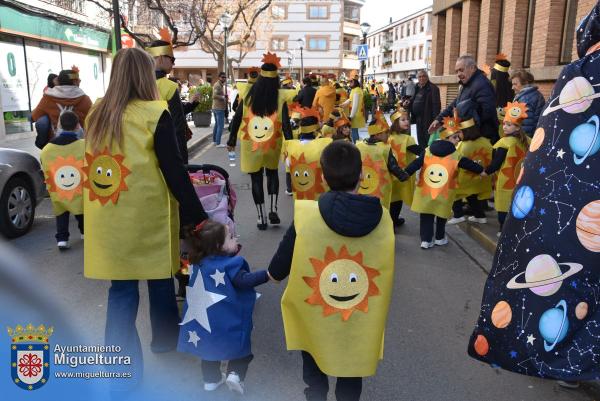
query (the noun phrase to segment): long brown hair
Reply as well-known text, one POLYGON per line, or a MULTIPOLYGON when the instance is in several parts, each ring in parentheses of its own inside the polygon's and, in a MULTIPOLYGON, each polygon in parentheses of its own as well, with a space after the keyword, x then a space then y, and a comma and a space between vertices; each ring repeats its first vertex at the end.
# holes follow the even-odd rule
POLYGON ((189 229, 186 235, 186 241, 189 247, 188 258, 190 262, 194 264, 199 262, 206 257, 213 255, 219 255, 223 254, 222 248, 225 241, 226 231, 225 225, 214 221, 208 220, 204 224, 200 230, 189 229))
POLYGON ((115 142, 122 148, 123 143, 122 120, 125 109, 131 100, 158 100, 158 92, 154 70, 154 61, 145 51, 135 48, 126 48, 119 51, 114 58, 112 68, 109 85, 105 95, 91 110, 87 119, 85 137, 93 152, 99 152, 104 144, 111 148, 115 142))

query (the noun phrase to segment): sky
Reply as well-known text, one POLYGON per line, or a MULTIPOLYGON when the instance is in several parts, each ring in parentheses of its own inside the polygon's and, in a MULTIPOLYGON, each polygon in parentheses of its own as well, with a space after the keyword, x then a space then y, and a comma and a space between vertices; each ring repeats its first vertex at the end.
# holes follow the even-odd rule
POLYGON ((361 22, 368 22, 371 26, 371 30, 377 29, 389 24, 390 16, 394 22, 415 12, 432 5, 432 0, 366 0, 364 5, 361 10, 361 22))

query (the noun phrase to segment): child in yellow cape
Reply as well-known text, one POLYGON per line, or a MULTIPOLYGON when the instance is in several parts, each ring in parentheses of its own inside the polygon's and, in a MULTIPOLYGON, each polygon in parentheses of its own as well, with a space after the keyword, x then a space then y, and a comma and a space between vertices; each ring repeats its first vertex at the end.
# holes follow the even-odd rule
MULTIPOLYGON (((414 139, 410 134, 410 120, 407 109, 400 107, 391 116, 392 125, 390 131, 388 142, 398 163, 401 168, 406 168, 418 156, 423 152, 422 148, 416 144, 414 139)), ((399 216, 404 203, 408 203, 409 208, 412 202, 415 184, 414 178, 410 178, 404 182, 393 179, 390 212, 395 227, 399 227, 405 223, 405 219, 399 216)))
POLYGON ((442 246, 448 244, 448 240, 445 235, 445 223, 452 213, 452 205, 455 199, 455 192, 457 187, 458 169, 462 168, 480 175, 484 167, 461 155, 455 148, 462 137, 462 130, 474 124, 473 119, 462 121, 458 116, 458 110, 454 109, 454 117, 445 117, 443 125, 445 129, 440 135, 440 139, 431 143, 424 153, 406 168, 406 174, 411 175, 420 169, 419 181, 415 190, 411 209, 420 214, 420 226, 421 248, 428 249, 436 245, 442 246), (434 225, 435 227, 435 242, 434 239, 434 225))
POLYGON ((362 377, 375 375, 379 359, 383 357, 383 337, 392 290, 394 262, 394 237, 391 219, 377 198, 357 194, 362 167, 361 156, 355 145, 342 140, 333 142, 324 149, 321 159, 324 178, 331 190, 323 194, 318 201, 297 200, 295 204, 294 221, 285 234, 268 268, 269 275, 276 281, 289 277, 281 302, 287 349, 302 351, 303 377, 307 387, 304 392, 307 399, 327 400, 328 384, 327 375, 337 377, 336 392, 337 399, 359 399, 362 387, 362 377))
POLYGON ((504 137, 494 144, 493 149, 492 162, 485 170, 485 175, 490 175, 498 171, 494 195, 494 203, 500 225, 500 229, 499 236, 508 212, 513 192, 520 179, 522 171, 522 164, 525 157, 530 140, 521 127, 522 122, 528 117, 526 103, 515 102, 511 102, 504 108, 505 114, 503 125, 504 137))

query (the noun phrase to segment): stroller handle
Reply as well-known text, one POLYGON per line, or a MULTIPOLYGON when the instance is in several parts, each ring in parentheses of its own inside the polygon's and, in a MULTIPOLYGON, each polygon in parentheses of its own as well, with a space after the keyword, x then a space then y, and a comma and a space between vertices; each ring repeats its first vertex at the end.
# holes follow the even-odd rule
POLYGON ((193 173, 196 172, 201 171, 205 173, 210 173, 210 171, 215 171, 221 174, 228 182, 229 176, 227 171, 223 168, 219 166, 211 164, 186 164, 186 170, 193 173))

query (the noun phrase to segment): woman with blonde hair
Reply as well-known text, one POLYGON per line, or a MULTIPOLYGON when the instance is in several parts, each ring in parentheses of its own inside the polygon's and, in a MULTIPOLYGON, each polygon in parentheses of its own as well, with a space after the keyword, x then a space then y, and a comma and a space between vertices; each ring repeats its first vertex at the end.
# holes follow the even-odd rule
POLYGON ((207 218, 190 182, 178 149, 173 125, 166 101, 158 101, 158 92, 154 75, 154 63, 150 56, 140 49, 121 49, 114 58, 110 81, 106 94, 92 109, 87 118, 84 195, 85 224, 87 228, 84 250, 84 275, 92 279, 111 280, 107 303, 106 344, 122 347, 122 354, 131 356, 133 379, 129 384, 139 381, 143 371, 141 344, 135 324, 139 301, 138 280, 148 280, 152 335, 151 350, 156 353, 165 352, 175 349, 177 343, 179 318, 172 275, 179 269, 179 239, 180 223, 185 226, 196 226, 207 218))

